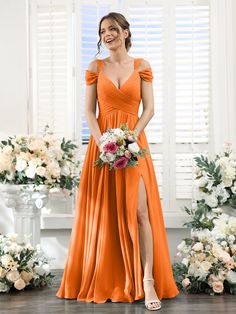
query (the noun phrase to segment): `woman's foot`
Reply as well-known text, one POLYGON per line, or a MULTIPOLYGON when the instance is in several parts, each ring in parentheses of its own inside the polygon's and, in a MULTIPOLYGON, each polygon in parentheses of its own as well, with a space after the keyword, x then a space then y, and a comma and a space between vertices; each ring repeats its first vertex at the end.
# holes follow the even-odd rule
POLYGON ((143 281, 144 285, 145 297, 145 305, 148 310, 157 310, 161 308, 161 302, 157 296, 156 292, 154 288, 154 279, 152 278, 144 278, 143 281))

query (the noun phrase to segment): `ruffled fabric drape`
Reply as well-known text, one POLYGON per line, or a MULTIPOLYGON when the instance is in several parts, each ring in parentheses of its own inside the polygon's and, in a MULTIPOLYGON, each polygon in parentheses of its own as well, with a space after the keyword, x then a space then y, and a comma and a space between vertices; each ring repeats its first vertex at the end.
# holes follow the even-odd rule
MULTIPOLYGON (((158 186, 151 155, 147 155, 143 158, 138 157, 139 166, 109 171, 108 165, 100 169, 92 164, 98 157, 99 151, 94 138, 90 135, 81 175, 80 184, 76 201, 76 210, 66 263, 60 287, 56 295, 60 298, 76 299, 81 301, 102 303, 109 299, 115 302, 130 302, 144 298, 143 281, 143 270, 141 262, 138 231, 137 212, 139 179, 142 175, 146 188, 148 208, 153 238, 153 275, 155 282, 155 288, 159 299, 176 297, 179 293, 173 276, 158 186)), ((121 123, 127 122, 130 129, 134 129, 139 118, 138 111, 141 99, 141 79, 152 83, 153 77, 151 66, 139 71, 138 67, 142 59, 137 57, 134 62, 134 71, 127 81, 118 89, 102 70, 102 60, 97 59, 98 69, 97 73, 86 69, 85 74, 86 85, 97 83, 97 94, 99 113, 97 120, 102 134, 109 127, 113 128, 119 127, 121 123)), ((146 148, 150 151, 144 129, 139 135, 138 144, 141 148, 146 148)))

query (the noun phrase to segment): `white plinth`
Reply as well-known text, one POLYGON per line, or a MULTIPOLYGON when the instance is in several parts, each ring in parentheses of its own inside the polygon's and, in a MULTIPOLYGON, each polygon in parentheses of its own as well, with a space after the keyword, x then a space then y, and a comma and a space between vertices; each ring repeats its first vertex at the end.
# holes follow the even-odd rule
POLYGON ((25 241, 27 236, 27 242, 30 242, 34 246, 40 243, 40 231, 41 209, 46 203, 48 199, 48 191, 45 185, 41 185, 34 188, 32 184, 25 185, 0 184, 0 193, 4 195, 5 201, 6 206, 13 210, 14 218, 14 230, 19 236, 19 241, 25 241), (37 191, 34 190, 37 189, 37 191))

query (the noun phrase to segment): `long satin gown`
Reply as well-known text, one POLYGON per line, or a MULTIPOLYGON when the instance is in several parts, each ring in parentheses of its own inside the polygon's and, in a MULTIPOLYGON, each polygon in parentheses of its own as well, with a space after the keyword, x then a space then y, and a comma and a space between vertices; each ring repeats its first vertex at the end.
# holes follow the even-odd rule
MULTIPOLYGON (((92 135, 90 135, 80 180, 80 184, 76 200, 76 211, 71 235, 69 248, 61 284, 56 296, 60 298, 76 299, 80 301, 102 303, 110 299, 114 302, 130 302, 145 298, 143 286, 143 270, 140 255, 137 215, 137 208, 139 181, 141 175, 144 181, 147 195, 148 209, 153 238, 153 276, 155 281, 154 285, 159 299, 176 297, 179 293, 173 276, 158 186, 151 155, 145 155, 145 158, 138 157, 138 166, 109 171, 107 164, 101 169, 93 165, 99 154, 99 150, 92 135)), ((153 77, 151 66, 139 71, 139 67, 142 58, 134 58, 134 71, 119 89, 114 84, 104 73, 102 69, 103 63, 101 59, 97 59, 98 68, 97 72, 85 71, 86 85, 97 83, 97 95, 99 110, 97 120, 102 134, 109 127, 113 128, 119 127, 121 123, 127 122, 130 129, 134 129, 139 118, 138 111, 141 99, 141 79, 152 83, 153 77)), ((142 148, 146 148, 150 151, 144 129, 139 135, 137 143, 142 148)))

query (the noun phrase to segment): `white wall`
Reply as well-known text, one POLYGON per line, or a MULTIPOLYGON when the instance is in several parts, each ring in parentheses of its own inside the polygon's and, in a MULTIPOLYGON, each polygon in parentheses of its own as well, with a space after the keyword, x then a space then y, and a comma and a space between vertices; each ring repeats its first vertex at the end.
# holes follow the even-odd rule
POLYGON ((27 58, 27 51, 26 14, 26 0, 0 0, 0 36, 1 40, 0 45, 0 123, 0 133, 4 132, 9 134, 16 133, 26 133, 27 129, 27 58))

